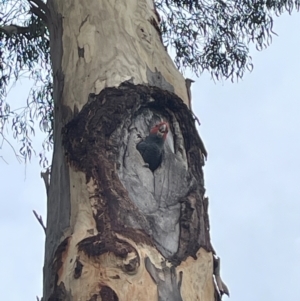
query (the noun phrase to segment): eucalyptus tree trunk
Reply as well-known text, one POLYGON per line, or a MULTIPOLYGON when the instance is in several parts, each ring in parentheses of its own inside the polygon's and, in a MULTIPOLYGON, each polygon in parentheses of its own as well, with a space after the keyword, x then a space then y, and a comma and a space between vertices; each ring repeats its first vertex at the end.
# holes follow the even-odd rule
POLYGON ((194 300, 209 301, 219 299, 213 278, 214 268, 213 250, 210 242, 209 227, 202 168, 206 151, 196 130, 191 112, 184 78, 175 67, 161 41, 159 30, 159 18, 151 0, 63 0, 48 0, 50 14, 49 23, 54 80, 55 121, 54 128, 54 151, 48 200, 48 210, 44 273, 44 301, 65 300, 125 300, 151 301, 158 300, 194 300), (135 147, 141 138, 148 135, 150 127, 162 120, 169 122, 170 128, 161 166, 152 173, 135 147))

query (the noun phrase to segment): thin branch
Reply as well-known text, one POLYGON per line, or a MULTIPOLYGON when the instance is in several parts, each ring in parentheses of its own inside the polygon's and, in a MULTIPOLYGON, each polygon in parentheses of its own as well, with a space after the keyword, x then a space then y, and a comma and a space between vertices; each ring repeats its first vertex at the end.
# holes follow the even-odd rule
POLYGON ((39 0, 27 0, 31 7, 31 11, 40 18, 41 18, 46 24, 50 16, 50 12, 47 6, 43 1, 39 0))
POLYGON ((39 216, 34 209, 33 212, 36 218, 44 230, 44 231, 46 235, 46 228, 43 222, 42 216, 39 216))
MULTIPOLYGON (((30 6, 30 11, 45 22, 47 24, 48 17, 49 15, 49 10, 46 4, 40 0, 28 0, 28 2, 30 6)), ((31 27, 24 27, 17 25, 12 24, 8 25, 0 26, 0 32, 4 32, 6 34, 10 36, 14 34, 22 34, 30 32, 31 27)))
POLYGON ((4 32, 6 34, 10 36, 14 34, 21 34, 25 33, 30 32, 30 27, 24 27, 12 24, 10 25, 8 25, 0 26, 0 32, 4 32))
POLYGON ((35 6, 31 5, 31 8, 30 9, 32 13, 36 15, 36 16, 40 18, 46 23, 47 23, 47 17, 46 15, 42 10, 35 6))
POLYGON ((0 156, 1 159, 8 165, 7 161, 2 157, 4 156, 0 156))
POLYGON ((32 3, 36 4, 37 7, 41 10, 43 10, 46 15, 49 15, 49 10, 46 4, 47 3, 42 2, 44 1, 38 0, 28 0, 29 4, 32 5, 32 3))
POLYGON ((2 20, 6 20, 7 21, 9 16, 15 11, 14 8, 18 5, 17 0, 10 8, 8 12, 7 13, 7 14, 1 16, 1 18, 2 20))
POLYGON ((1 137, 2 135, 3 141, 4 141, 8 143, 8 144, 12 149, 16 157, 20 164, 22 161, 20 158, 22 157, 18 155, 15 150, 11 143, 4 137, 3 133, 0 133, 1 137))

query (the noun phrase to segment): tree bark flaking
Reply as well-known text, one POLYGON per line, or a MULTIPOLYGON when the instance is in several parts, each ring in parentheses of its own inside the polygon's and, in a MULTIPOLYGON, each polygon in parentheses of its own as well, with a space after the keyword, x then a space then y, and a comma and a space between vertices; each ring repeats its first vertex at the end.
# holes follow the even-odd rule
POLYGON ((127 242, 120 239, 108 232, 109 233, 102 233, 98 235, 86 238, 87 239, 82 240, 78 246, 78 250, 83 252, 90 257, 98 257, 108 252, 114 253, 116 257, 123 259, 121 268, 125 271, 129 273, 133 273, 140 265, 140 260, 139 255, 135 249, 127 242), (133 255, 129 261, 126 260, 131 252, 133 255))
MULTIPOLYGON (((77 260, 74 264, 73 277, 79 281, 83 276, 87 257, 93 265, 103 264, 100 258, 106 254, 113 254, 116 258, 115 263, 120 271, 111 270, 110 279, 124 279, 124 275, 140 275, 142 260, 145 255, 138 246, 146 245, 157 249, 162 256, 161 265, 168 261, 168 266, 160 270, 148 257, 146 269, 157 286, 158 300, 165 300, 171 289, 173 300, 184 300, 180 287, 185 278, 184 269, 175 270, 190 257, 197 259, 201 248, 209 252, 213 251, 210 241, 207 209, 208 201, 203 197, 205 193, 202 168, 207 152, 196 130, 192 114, 180 98, 171 92, 154 87, 133 84, 126 82, 118 88, 106 88, 98 95, 90 94, 87 104, 73 118, 67 113, 69 121, 62 129, 63 144, 67 161, 72 169, 85 174, 87 185, 92 179, 96 188, 90 200, 96 229, 87 231, 88 236, 77 243, 77 260), (149 134, 149 130, 157 121, 166 120, 171 127, 166 145, 162 165, 152 173, 146 166, 136 148, 139 139, 149 134), (164 273, 162 280, 157 276, 164 273)), ((53 268, 53 282, 49 288, 52 292, 50 300, 67 300, 63 282, 58 281, 61 277, 63 257, 69 246, 67 237, 56 250, 53 268)), ((102 300, 118 300, 119 291, 110 290, 109 284, 98 283, 102 300)), ((95 291, 89 297, 92 301, 95 296, 95 291)), ((70 111, 66 108, 62 108, 61 113, 70 111)))
MULTIPOLYGON (((174 94, 157 88, 125 83, 118 88, 107 88, 98 95, 90 96, 90 101, 73 120, 66 125, 63 131, 63 141, 70 164, 79 170, 85 172, 87 183, 92 177, 98 184, 98 201, 95 217, 99 233, 117 232, 126 236, 131 232, 136 242, 150 242, 153 236, 159 250, 170 260, 178 263, 189 256, 195 257, 197 250, 202 247, 209 251, 213 249, 210 244, 207 221, 207 213, 203 205, 204 185, 202 167, 204 163, 202 154, 207 156, 204 146, 195 128, 192 116, 185 104, 174 94), (133 115, 135 120, 141 118, 147 123, 153 123, 153 119, 163 118, 169 121, 172 130, 178 123, 183 139, 182 151, 186 152, 188 168, 183 174, 190 179, 185 181, 193 183, 191 187, 186 187, 188 194, 175 201, 175 204, 159 209, 160 219, 167 220, 169 210, 173 206, 178 212, 178 219, 173 226, 180 225, 175 235, 180 236, 177 251, 163 250, 159 235, 155 230, 155 212, 145 213, 138 203, 134 203, 130 197, 125 183, 120 180, 126 172, 120 166, 124 165, 124 157, 129 156, 125 151, 121 160, 119 145, 123 145, 126 151, 128 141, 124 139, 121 144, 119 140, 130 136, 130 130, 134 125, 134 120, 130 120, 133 115), (138 229, 140 235, 136 234, 138 229), (191 224, 194 219, 195 224, 191 224), (120 171, 123 175, 119 176, 120 171), (191 217, 196 214, 195 218, 191 217)), ((178 163, 178 169, 168 177, 172 178, 181 173, 182 166, 178 163)), ((181 138, 174 135, 175 152, 180 148, 175 142, 181 138)), ((147 178, 150 172, 141 166, 142 172, 147 178)), ((144 125, 146 135, 148 127, 144 125)), ((182 186, 174 188, 182 190, 182 186)), ((157 187, 160 183, 154 182, 157 187)), ((172 184, 170 181, 168 190, 172 184)))
POLYGON ((57 283, 60 271, 63 265, 63 260, 64 254, 67 249, 69 241, 69 238, 65 238, 60 244, 55 253, 54 259, 54 263, 52 266, 52 275, 54 275, 54 281, 50 281, 52 282, 47 285, 49 285, 52 292, 51 296, 49 297, 49 301, 67 301, 72 300, 66 290, 63 282, 61 282, 58 286, 57 283))
POLYGON ((158 295, 158 301, 172 300, 173 301, 183 301, 182 299, 180 290, 182 282, 182 278, 183 276, 181 271, 179 274, 179 279, 177 279, 176 270, 174 266, 170 267, 165 266, 161 269, 156 268, 151 262, 148 256, 145 260, 145 264, 146 268, 154 281, 157 285, 158 295))
POLYGON ((109 287, 107 286, 105 286, 101 288, 100 292, 101 300, 104 301, 119 301, 119 299, 115 292, 109 287))
POLYGON ((214 300, 212 247, 210 243, 208 219, 202 168, 207 152, 195 128, 193 116, 183 101, 188 104, 184 80, 161 45, 151 18, 155 18, 151 1, 119 1, 118 5, 109 1, 93 1, 87 5, 80 1, 64 1, 48 0, 48 5, 52 21, 49 25, 54 82, 55 117, 54 134, 55 145, 48 201, 48 210, 45 258, 44 299, 48 300, 168 300, 214 300), (146 137, 154 124, 164 119, 170 125, 161 166, 152 173, 135 147, 142 137, 146 137), (149 258, 146 267, 144 258, 149 258))

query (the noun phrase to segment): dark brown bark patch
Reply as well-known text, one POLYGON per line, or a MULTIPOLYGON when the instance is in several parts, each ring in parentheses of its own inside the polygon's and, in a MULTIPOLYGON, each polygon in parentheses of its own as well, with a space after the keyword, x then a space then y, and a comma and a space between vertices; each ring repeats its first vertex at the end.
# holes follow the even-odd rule
POLYGON ((69 237, 66 238, 66 239, 61 242, 56 251, 54 257, 54 261, 51 267, 51 275, 53 279, 53 283, 50 287, 52 293, 51 294, 48 300, 49 301, 58 301, 62 300, 64 301, 71 300, 69 295, 66 291, 65 288, 64 283, 61 282, 59 286, 57 286, 57 282, 59 277, 60 271, 65 261, 64 257, 65 257, 68 246, 69 241, 69 237))
POLYGON ((198 249, 202 247, 209 251, 213 249, 210 243, 207 206, 204 202, 204 185, 202 168, 207 152, 196 130, 193 115, 181 99, 171 92, 154 87, 124 83, 118 88, 106 88, 98 95, 89 95, 89 101, 72 121, 67 124, 63 130, 63 141, 67 158, 73 167, 84 172, 88 182, 92 177, 98 186, 94 198, 95 219, 98 231, 103 236, 94 238, 97 243, 91 242, 90 248, 85 244, 85 251, 96 256, 111 249, 117 255, 120 251, 114 242, 116 232, 132 239, 137 243, 141 242, 155 245, 165 257, 177 264, 189 256, 195 257, 198 249), (153 125, 162 120, 168 121, 170 128, 169 134, 171 141, 165 149, 162 165, 153 173, 146 167, 136 148, 140 136, 145 137, 153 125))
POLYGON ((117 257, 126 258, 128 254, 136 251, 128 242, 122 241, 116 237, 112 238, 109 237, 109 234, 106 236, 100 234, 95 236, 86 238, 79 243, 78 246, 79 251, 83 251, 87 256, 97 257, 105 253, 110 252, 114 253, 117 257))
POLYGON ((101 300, 104 301, 119 301, 118 297, 114 290, 113 291, 110 287, 106 286, 103 286, 100 291, 101 300))
POLYGON ((132 273, 136 271, 140 264, 140 260, 138 256, 134 258, 129 260, 127 264, 124 264, 124 269, 125 269, 127 273, 132 273))
POLYGON ((123 266, 120 267, 125 271, 130 274, 135 272, 139 268, 140 264, 140 258, 137 251, 127 242, 123 241, 116 237, 112 237, 110 233, 107 233, 105 236, 101 234, 91 237, 89 237, 81 241, 78 245, 78 250, 83 252, 90 257, 97 257, 109 252, 114 254, 117 257, 123 259, 123 266), (129 260, 127 260, 127 256, 131 253, 135 253, 135 256, 129 260))
POLYGON ((97 301, 97 299, 98 295, 96 294, 95 294, 87 301, 97 301))
POLYGON ((77 279, 81 276, 82 271, 83 267, 83 265, 79 260, 79 258, 76 258, 76 262, 74 272, 74 278, 77 279))
POLYGON ((53 269, 53 273, 58 277, 60 270, 63 265, 63 264, 65 261, 65 257, 67 253, 67 250, 69 242, 69 237, 66 237, 61 243, 57 249, 55 253, 54 260, 53 269))

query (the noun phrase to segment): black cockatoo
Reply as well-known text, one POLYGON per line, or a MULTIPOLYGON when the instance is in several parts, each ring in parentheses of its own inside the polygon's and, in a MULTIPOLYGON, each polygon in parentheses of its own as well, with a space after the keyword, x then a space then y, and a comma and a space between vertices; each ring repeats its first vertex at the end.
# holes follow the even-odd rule
POLYGON ((164 144, 166 137, 168 133, 169 127, 167 122, 161 122, 155 125, 150 131, 149 135, 145 139, 138 143, 136 147, 141 154, 144 160, 148 165, 150 170, 153 172, 159 167, 162 161, 162 157, 164 149, 164 144))

